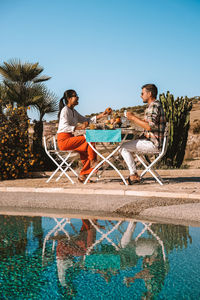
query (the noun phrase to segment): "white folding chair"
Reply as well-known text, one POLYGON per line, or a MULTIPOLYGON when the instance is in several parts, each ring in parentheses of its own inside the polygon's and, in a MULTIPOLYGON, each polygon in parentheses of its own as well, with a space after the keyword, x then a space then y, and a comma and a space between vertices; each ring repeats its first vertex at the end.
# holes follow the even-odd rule
POLYGON ((154 152, 147 153, 141 152, 135 152, 135 154, 140 163, 144 166, 145 170, 141 173, 140 178, 141 178, 148 172, 153 176, 160 185, 163 185, 164 182, 160 175, 153 169, 154 165, 166 154, 168 142, 169 129, 169 125, 167 122, 165 128, 163 143, 162 148, 159 152, 158 150, 154 152), (147 156, 152 154, 157 155, 155 159, 151 162, 148 158, 149 157, 147 156))
POLYGON ((78 158, 78 154, 76 152, 72 151, 62 151, 57 149, 56 138, 57 137, 53 136, 47 140, 47 139, 44 135, 43 139, 45 151, 50 158, 55 164, 57 167, 56 169, 48 179, 46 182, 49 182, 56 174, 59 170, 61 172, 59 176, 57 177, 56 181, 57 181, 61 178, 63 174, 69 179, 72 184, 74 184, 74 182, 67 172, 69 170, 71 170, 73 174, 77 177, 78 177, 78 175, 73 169, 71 166, 75 159, 78 158))
MULTIPOLYGON (((70 223, 70 219, 68 218, 63 218, 60 220, 57 219, 59 218, 53 218, 56 223, 56 224, 53 228, 53 229, 48 232, 44 239, 43 244, 42 257, 44 256, 46 245, 47 242, 52 235, 55 237, 58 233, 59 232, 63 232, 67 238, 68 239, 70 239, 70 236, 68 232, 65 228, 66 224, 70 223)), ((53 251, 55 247, 55 240, 53 240, 52 249, 53 251)))
POLYGON ((97 238, 96 240, 87 250, 85 254, 84 259, 85 261, 86 256, 89 255, 93 248, 100 243, 105 239, 106 240, 117 250, 119 250, 119 246, 114 243, 110 237, 109 239, 109 235, 117 229, 122 222, 123 221, 118 221, 112 228, 105 233, 90 219, 89 220, 92 225, 101 236, 98 240, 97 238))
POLYGON ((55 249, 56 241, 56 240, 63 239, 67 239, 68 241, 71 239, 70 232, 72 232, 72 229, 76 234, 76 230, 71 222, 70 218, 58 218, 54 217, 53 219, 55 222, 55 223, 54 227, 50 230, 48 232, 45 236, 44 238, 42 252, 42 263, 43 267, 48 261, 50 257, 49 252, 48 254, 48 249, 52 248, 51 251, 53 253, 55 249), (59 236, 61 233, 62 237, 60 239, 59 236))

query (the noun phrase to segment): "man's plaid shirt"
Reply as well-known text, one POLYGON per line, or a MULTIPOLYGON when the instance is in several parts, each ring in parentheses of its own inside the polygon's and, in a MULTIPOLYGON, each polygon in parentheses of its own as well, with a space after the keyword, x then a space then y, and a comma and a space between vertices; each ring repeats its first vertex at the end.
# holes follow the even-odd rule
POLYGON ((144 130, 144 131, 143 135, 148 139, 154 143, 154 145, 160 149, 162 147, 164 135, 165 128, 166 124, 166 120, 163 108, 161 103, 159 100, 155 100, 149 105, 145 111, 145 115, 144 120, 149 123, 150 127, 151 127, 151 131, 144 130))

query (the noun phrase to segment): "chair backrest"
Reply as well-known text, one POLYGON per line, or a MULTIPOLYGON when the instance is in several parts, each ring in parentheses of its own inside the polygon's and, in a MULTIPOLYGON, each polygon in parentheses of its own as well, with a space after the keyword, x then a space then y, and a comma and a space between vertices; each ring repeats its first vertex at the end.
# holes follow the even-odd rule
POLYGON ((49 137, 43 136, 43 144, 46 152, 50 150, 57 150, 56 139, 56 137, 54 136, 47 136, 49 137))
POLYGON ((162 154, 163 157, 166 153, 167 151, 168 142, 169 138, 169 124, 167 121, 165 128, 163 143, 161 152, 162 154))
POLYGON ((53 140, 54 150, 57 150, 57 136, 53 136, 53 140))
POLYGON ((43 143, 45 150, 45 152, 49 151, 47 149, 47 141, 45 136, 43 136, 43 143))

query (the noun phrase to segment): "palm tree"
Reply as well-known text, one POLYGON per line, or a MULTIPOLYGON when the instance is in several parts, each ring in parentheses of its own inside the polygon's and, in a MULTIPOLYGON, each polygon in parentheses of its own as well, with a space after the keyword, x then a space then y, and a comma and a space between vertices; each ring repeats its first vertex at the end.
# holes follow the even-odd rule
POLYGON ((3 121, 7 120, 6 119, 6 118, 4 114, 4 110, 6 106, 6 89, 4 85, 0 83, 0 127, 2 123, 3 125, 3 121))
POLYGON ((56 95, 45 87, 44 84, 37 84, 32 91, 34 97, 40 97, 33 106, 33 108, 36 108, 39 113, 39 121, 42 121, 45 114, 50 114, 55 115, 56 112, 57 114, 58 108, 58 99, 56 95))
POLYGON ((20 106, 28 107, 30 105, 34 105, 41 99, 42 95, 35 95, 33 90, 35 86, 39 83, 49 80, 51 77, 44 76, 40 76, 44 69, 37 63, 34 64, 30 63, 26 63, 22 64, 20 60, 13 59, 8 62, 4 62, 0 67, 0 73, 3 78, 3 82, 7 88, 7 100, 20 106))
POLYGON ((0 89, 0 97, 2 93, 2 107, 4 107, 8 104, 20 106, 22 106, 26 108, 30 106, 36 109, 39 113, 39 121, 35 121, 34 129, 35 131, 34 136, 33 147, 33 151, 43 156, 44 151, 42 145, 43 123, 42 121, 44 116, 46 113, 51 114, 57 112, 58 108, 58 102, 57 97, 44 86, 43 82, 48 80, 52 77, 40 76, 44 69, 37 63, 21 63, 21 60, 13 59, 8 62, 4 62, 0 67, 0 73, 3 78, 3 82, 0 89))

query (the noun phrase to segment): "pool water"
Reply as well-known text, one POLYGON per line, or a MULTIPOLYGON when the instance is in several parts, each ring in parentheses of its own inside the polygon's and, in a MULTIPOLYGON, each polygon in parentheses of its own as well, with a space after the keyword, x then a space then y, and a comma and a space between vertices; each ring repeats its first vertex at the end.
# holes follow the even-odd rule
POLYGON ((0 215, 0 299, 129 299, 200 299, 200 228, 177 225, 143 223, 132 220, 125 221, 121 220, 107 220, 66 218, 32 217, 0 215))

